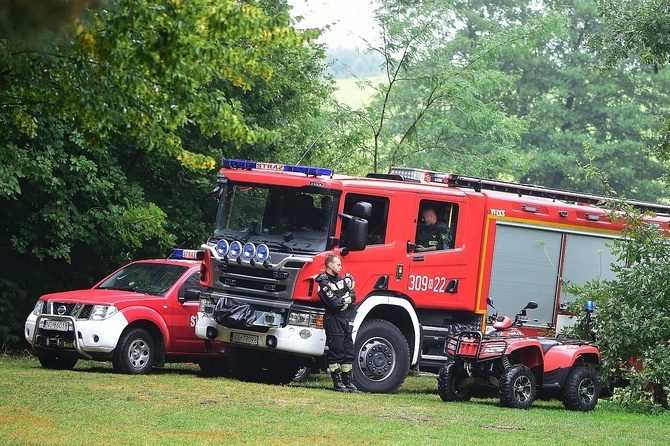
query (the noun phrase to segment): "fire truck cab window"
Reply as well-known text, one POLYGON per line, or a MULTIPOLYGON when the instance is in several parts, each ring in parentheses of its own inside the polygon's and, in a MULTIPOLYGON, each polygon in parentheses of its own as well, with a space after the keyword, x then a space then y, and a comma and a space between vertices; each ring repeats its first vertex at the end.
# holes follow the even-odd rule
MULTIPOLYGON (((356 203, 360 201, 364 201, 370 203, 372 207, 371 215, 368 219, 368 230, 367 245, 383 245, 386 240, 386 234, 388 218, 389 203, 389 199, 385 197, 381 197, 358 194, 347 194, 345 198, 344 213, 349 214, 356 203)), ((348 221, 345 219, 342 224, 342 233, 343 245, 346 246, 346 229, 348 221)))
POLYGON ((437 251, 440 250, 453 249, 456 235, 456 226, 458 214, 458 205, 453 203, 425 200, 421 200, 417 220, 418 221, 415 242, 415 252, 437 251))

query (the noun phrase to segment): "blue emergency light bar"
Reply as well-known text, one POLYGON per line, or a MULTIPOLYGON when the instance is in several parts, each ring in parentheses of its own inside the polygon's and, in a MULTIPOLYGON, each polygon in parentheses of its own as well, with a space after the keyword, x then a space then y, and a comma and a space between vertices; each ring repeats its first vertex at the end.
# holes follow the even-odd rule
POLYGON ((306 166, 292 165, 269 163, 230 159, 222 159, 222 167, 227 168, 236 168, 250 170, 255 169, 302 173, 306 175, 321 176, 332 176, 332 170, 323 168, 306 166))
POLYGON ((200 250, 178 249, 173 249, 169 257, 169 258, 176 259, 183 259, 200 260, 204 260, 204 251, 200 250))

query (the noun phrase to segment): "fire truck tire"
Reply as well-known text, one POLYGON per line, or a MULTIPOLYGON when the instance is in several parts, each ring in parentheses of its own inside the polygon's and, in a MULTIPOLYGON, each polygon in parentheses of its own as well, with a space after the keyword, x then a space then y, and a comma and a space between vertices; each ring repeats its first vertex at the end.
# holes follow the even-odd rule
POLYGON ((302 383, 307 381, 311 375, 311 368, 307 366, 303 366, 299 368, 297 372, 294 376, 292 380, 294 382, 302 383))
POLYGON ((403 335, 395 325, 385 320, 373 319, 361 325, 358 331, 354 347, 354 381, 359 390, 370 393, 394 393, 403 383, 408 373, 410 358, 408 343, 403 335))
POLYGON ((568 410, 587 412, 593 409, 596 405, 599 397, 600 389, 600 384, 596 372, 592 367, 582 366, 578 366, 573 368, 566 380, 563 391, 563 401, 564 407, 568 410))
POLYGON ((37 355, 39 361, 43 368, 47 369, 62 370, 70 370, 74 368, 78 361, 78 358, 74 357, 63 356, 56 353, 46 352, 38 352, 37 355))
POLYGON ((504 371, 501 377, 499 387, 499 395, 502 406, 506 407, 522 409, 528 409, 532 404, 536 396, 537 389, 535 376, 527 366, 521 364, 517 364, 504 371))
POLYGON ((463 387, 464 381, 468 379, 466 375, 460 372, 455 362, 450 362, 441 367, 438 376, 438 392, 442 400, 446 402, 458 402, 469 401, 471 397, 470 392, 470 387, 468 386, 463 387))
POLYGON ((141 328, 131 328, 123 332, 120 338, 112 357, 113 366, 115 370, 132 375, 146 374, 150 373, 155 361, 156 353, 153 340, 150 334, 145 330, 141 328))

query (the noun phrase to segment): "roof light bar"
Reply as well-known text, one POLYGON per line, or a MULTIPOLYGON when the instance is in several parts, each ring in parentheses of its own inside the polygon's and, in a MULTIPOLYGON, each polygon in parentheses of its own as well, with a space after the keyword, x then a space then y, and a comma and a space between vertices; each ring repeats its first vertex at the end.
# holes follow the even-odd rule
POLYGON ((250 170, 255 169, 302 173, 309 176, 332 176, 333 173, 331 169, 307 166, 292 165, 269 163, 230 159, 224 159, 222 162, 222 167, 227 168, 234 168, 250 170))
POLYGON ((203 260, 205 252, 201 250, 177 249, 173 249, 169 257, 169 258, 178 259, 182 259, 203 260))

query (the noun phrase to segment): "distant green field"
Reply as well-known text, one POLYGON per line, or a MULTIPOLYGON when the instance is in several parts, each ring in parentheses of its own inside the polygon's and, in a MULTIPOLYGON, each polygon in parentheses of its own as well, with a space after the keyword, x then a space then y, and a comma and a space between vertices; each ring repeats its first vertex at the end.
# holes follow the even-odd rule
MULTIPOLYGON (((359 109, 369 102, 371 97, 374 92, 369 88, 361 89, 356 83, 358 80, 352 77, 350 78, 337 80, 337 90, 334 95, 338 101, 347 105, 353 109, 359 109)), ((384 79, 383 75, 378 77, 372 78, 373 83, 381 83, 384 79)))

